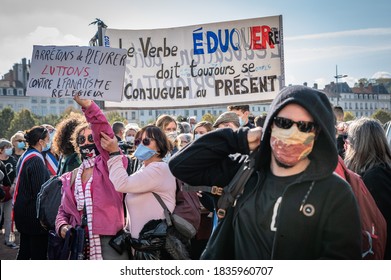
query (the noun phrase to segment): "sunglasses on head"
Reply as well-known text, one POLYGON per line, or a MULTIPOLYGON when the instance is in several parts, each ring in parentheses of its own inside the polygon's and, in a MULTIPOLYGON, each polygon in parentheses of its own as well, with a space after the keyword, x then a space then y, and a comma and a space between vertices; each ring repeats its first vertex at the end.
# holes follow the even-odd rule
POLYGON ((44 128, 39 139, 42 139, 43 140, 46 133, 50 134, 49 133, 48 130, 45 128, 44 128))
POLYGON ((136 145, 134 146, 138 146, 141 142, 144 146, 149 146, 151 142, 152 139, 153 141, 153 138, 147 138, 147 137, 143 139, 139 138, 135 139, 134 144, 136 145))
MULTIPOLYGON (((83 145, 86 141, 86 137, 83 135, 79 135, 77 139, 77 143, 80 145, 83 145)), ((92 134, 89 134, 87 137, 88 141, 91 143, 95 142, 94 141, 92 134)))
POLYGON ((274 124, 278 127, 283 129, 287 129, 291 128, 293 124, 296 124, 299 131, 306 133, 312 132, 316 130, 316 124, 313 122, 301 121, 297 121, 297 122, 290 119, 285 118, 281 117, 274 117, 274 124))

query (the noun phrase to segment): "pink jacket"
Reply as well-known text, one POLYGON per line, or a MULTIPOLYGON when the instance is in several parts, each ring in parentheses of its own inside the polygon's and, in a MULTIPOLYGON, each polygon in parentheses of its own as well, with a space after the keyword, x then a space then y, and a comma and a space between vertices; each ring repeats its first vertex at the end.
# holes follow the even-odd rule
MULTIPOLYGON (((90 123, 95 144, 100 153, 96 158, 93 173, 93 179, 91 186, 93 190, 92 194, 93 208, 93 217, 92 230, 93 234, 104 235, 115 235, 124 225, 123 194, 116 191, 112 183, 109 178, 109 173, 107 163, 109 156, 108 152, 101 147, 100 138, 100 132, 104 132, 111 137, 115 137, 112 129, 106 118, 98 106, 93 101, 90 107, 84 111, 86 119, 90 123)), ((62 225, 67 224, 74 226, 81 224, 81 214, 77 209, 74 194, 74 184, 70 186, 72 173, 68 172, 61 176, 63 196, 56 219, 56 231, 58 234, 62 225)), ((123 157, 122 160, 125 167, 128 163, 126 157, 123 157)))

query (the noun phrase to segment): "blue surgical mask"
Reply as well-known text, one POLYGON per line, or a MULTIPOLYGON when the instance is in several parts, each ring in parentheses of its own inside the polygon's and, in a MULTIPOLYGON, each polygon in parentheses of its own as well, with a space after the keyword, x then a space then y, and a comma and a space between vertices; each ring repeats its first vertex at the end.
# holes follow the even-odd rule
POLYGON ((195 134, 194 136, 194 140, 200 139, 199 138, 203 135, 200 134, 195 134))
POLYGON ((243 127, 244 123, 244 120, 243 119, 239 117, 239 121, 240 127, 243 127))
POLYGON ((44 152, 48 151, 51 147, 51 142, 47 142, 49 143, 46 143, 46 146, 41 150, 44 152))
POLYGON ((157 154, 157 151, 154 150, 147 147, 142 144, 139 144, 139 145, 135 151, 134 156, 138 159, 142 161, 145 161, 149 159, 156 154, 157 154))
POLYGON ((5 148, 5 153, 7 156, 11 156, 13 152, 13 149, 11 148, 7 148, 6 150, 5 148))
POLYGON ((19 149, 24 149, 26 145, 25 142, 18 142, 17 147, 19 149))
POLYGON ((50 141, 51 143, 53 139, 56 131, 54 129, 53 132, 49 133, 50 141))

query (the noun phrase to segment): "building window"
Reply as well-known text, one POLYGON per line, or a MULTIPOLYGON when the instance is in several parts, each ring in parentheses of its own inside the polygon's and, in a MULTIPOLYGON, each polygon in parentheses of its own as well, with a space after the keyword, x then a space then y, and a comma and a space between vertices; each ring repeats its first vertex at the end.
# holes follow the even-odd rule
POLYGON ((46 98, 42 98, 41 100, 41 104, 47 104, 47 99, 46 98))
POLYGON ((56 99, 50 99, 50 104, 56 104, 56 99))
POLYGON ((131 118, 133 121, 136 117, 135 111, 132 111, 131 114, 131 118))
POLYGON ((37 98, 32 98, 31 101, 32 105, 33 104, 39 103, 37 101, 37 98))
POLYGON ((65 100, 63 99, 59 99, 59 104, 65 104, 65 100))
POLYGON ((153 115, 152 110, 149 110, 149 116, 152 116, 153 115))

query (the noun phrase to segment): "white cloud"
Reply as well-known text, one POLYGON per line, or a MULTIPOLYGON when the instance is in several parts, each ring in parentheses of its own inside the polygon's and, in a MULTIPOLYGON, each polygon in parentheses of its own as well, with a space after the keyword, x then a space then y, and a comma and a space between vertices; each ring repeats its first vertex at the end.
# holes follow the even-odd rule
POLYGON ((69 34, 62 34, 57 28, 51 27, 45 27, 39 26, 27 36, 27 40, 34 45, 38 45, 36 44, 43 45, 80 45, 86 41, 69 34))
POLYGON ((373 74, 372 79, 386 78, 391 79, 391 73, 382 71, 378 71, 380 72, 375 72, 377 73, 373 74))
MULTIPOLYGON (((71 34, 64 34, 57 29, 58 28, 50 27, 38 26, 35 30, 30 33, 25 37, 9 36, 1 39, 0 50, 1 53, 7 53, 7 56, 1 59, 1 66, 10 69, 14 63, 20 63, 22 58, 26 58, 30 61, 33 48, 33 45, 55 45, 59 46, 72 45, 86 45, 89 43, 84 39, 79 38, 71 34)), ((4 68, 0 70, 0 77, 6 73, 8 69, 4 68)))
POLYGON ((321 39, 339 38, 341 37, 343 38, 357 36, 380 36, 391 35, 391 28, 368 28, 370 29, 365 29, 351 30, 334 32, 324 33, 313 34, 297 36, 289 37, 284 37, 284 41, 308 40, 321 39))
POLYGON ((308 48, 310 47, 302 48, 297 48, 293 49, 285 48, 285 54, 287 59, 291 62, 297 62, 317 60, 326 60, 331 58, 344 57, 367 54, 372 53, 377 53, 382 52, 391 51, 391 45, 360 46, 339 45, 339 46, 318 47, 308 48))

